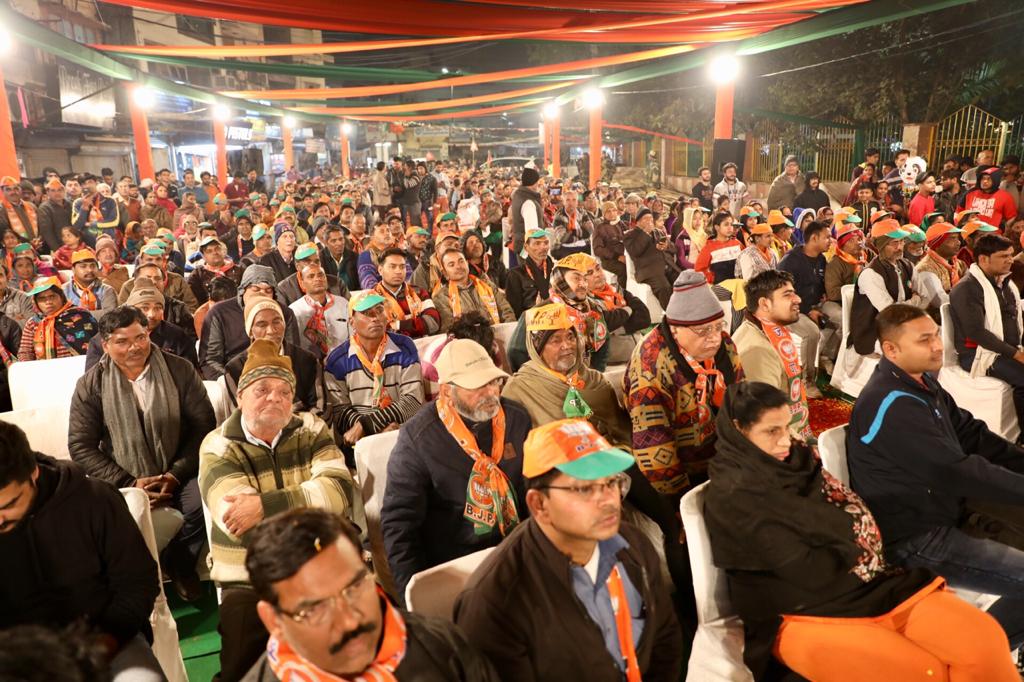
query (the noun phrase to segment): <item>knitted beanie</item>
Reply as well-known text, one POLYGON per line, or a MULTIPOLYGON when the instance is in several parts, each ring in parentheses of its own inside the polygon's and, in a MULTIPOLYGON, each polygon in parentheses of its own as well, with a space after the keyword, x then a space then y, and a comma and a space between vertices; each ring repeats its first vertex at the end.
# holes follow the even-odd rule
POLYGON ((264 378, 276 378, 286 381, 294 392, 296 385, 296 381, 291 360, 288 356, 281 354, 279 348, 270 340, 263 339, 255 341, 250 345, 247 358, 238 382, 237 389, 238 395, 250 385, 264 378))

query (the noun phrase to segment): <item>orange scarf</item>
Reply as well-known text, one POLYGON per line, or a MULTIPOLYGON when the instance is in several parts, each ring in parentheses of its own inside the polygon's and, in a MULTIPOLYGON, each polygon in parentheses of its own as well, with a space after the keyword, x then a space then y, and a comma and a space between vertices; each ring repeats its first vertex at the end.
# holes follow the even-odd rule
POLYGON ((334 297, 328 292, 323 306, 309 295, 304 296, 304 300, 312 308, 312 313, 304 328, 304 336, 321 351, 323 357, 326 357, 329 351, 328 344, 329 339, 325 316, 326 310, 334 306, 334 297))
POLYGON ((398 682, 395 672, 404 658, 407 648, 407 627, 401 614, 388 600, 379 586, 377 590, 381 600, 384 604, 383 637, 376 657, 367 669, 351 680, 328 673, 303 658, 283 639, 279 639, 273 636, 269 639, 267 647, 267 662, 280 682, 398 682))
POLYGON ((392 404, 392 400, 385 388, 384 381, 384 370, 382 364, 388 340, 387 332, 381 340, 372 360, 370 361, 355 337, 351 341, 352 346, 355 350, 357 356, 364 368, 372 375, 374 384, 371 403, 372 408, 386 408, 392 404))
POLYGON ((623 295, 616 291, 611 285, 607 283, 602 289, 592 291, 591 293, 606 304, 609 310, 617 309, 626 306, 626 302, 623 295))
POLYGON ((950 287, 955 286, 960 280, 959 263, 959 259, 954 256, 952 263, 948 262, 934 251, 930 250, 926 254, 944 268, 950 277, 950 287))
MULTIPOLYGON (((714 430, 714 419, 708 404, 709 382, 713 382, 710 399, 715 408, 720 408, 723 402, 725 393, 725 380, 721 371, 715 368, 714 358, 705 360, 700 364, 680 347, 679 352, 685 359, 696 376, 695 383, 695 400, 697 404, 698 423, 704 439, 714 430)), ((723 331, 722 336, 726 336, 723 331)))
POLYGON ((72 285, 73 291, 77 293, 79 297, 79 306, 87 310, 92 311, 97 310, 98 302, 95 294, 91 288, 85 287, 81 287, 76 280, 72 279, 72 285))
MULTIPOLYGON (((492 324, 497 324, 501 322, 500 316, 498 310, 495 295, 491 287, 483 280, 472 275, 469 275, 470 283, 474 286, 481 301, 485 307, 487 313, 491 320, 492 324)), ((454 282, 448 282, 448 293, 452 311, 453 318, 459 318, 462 313, 462 306, 459 288, 454 282)))
POLYGON ((31 232, 26 227, 12 204, 6 198, 2 198, 0 201, 6 210, 10 226, 20 237, 27 241, 31 240, 34 236, 38 235, 36 206, 23 200, 20 205, 24 208, 30 224, 31 232))
POLYGON ((842 261, 852 265, 854 269, 855 278, 866 265, 866 261, 862 258, 858 259, 837 248, 834 254, 842 261))
POLYGON ((809 424, 809 411, 798 351, 789 331, 786 327, 766 322, 755 318, 779 357, 788 383, 787 389, 792 417, 790 426, 807 439, 812 437, 809 424))
POLYGON ((631 618, 626 595, 619 569, 618 563, 612 570, 606 583, 609 591, 609 595, 615 619, 619 644, 622 657, 626 664, 626 676, 627 682, 642 682, 641 674, 633 641, 631 618))
POLYGON ((73 306, 68 300, 64 305, 53 313, 42 318, 36 327, 33 338, 35 359, 49 359, 57 357, 57 347, 60 342, 56 330, 56 322, 58 317, 73 306))
POLYGON ((515 495, 507 476, 498 465, 502 459, 505 445, 505 416, 503 408, 492 421, 492 455, 488 455, 480 450, 473 434, 465 424, 450 397, 442 395, 436 400, 438 416, 456 442, 474 462, 467 485, 464 518, 472 522, 475 535, 488 535, 497 528, 504 538, 519 522, 515 501, 515 495))
MULTIPOLYGON (((388 304, 387 310, 389 323, 398 320, 406 320, 406 314, 396 297, 385 287, 382 281, 377 283, 373 290, 377 293, 384 297, 388 304)), ((418 316, 422 309, 422 301, 416 293, 415 288, 404 282, 405 297, 409 307, 409 316, 414 318, 418 316)))

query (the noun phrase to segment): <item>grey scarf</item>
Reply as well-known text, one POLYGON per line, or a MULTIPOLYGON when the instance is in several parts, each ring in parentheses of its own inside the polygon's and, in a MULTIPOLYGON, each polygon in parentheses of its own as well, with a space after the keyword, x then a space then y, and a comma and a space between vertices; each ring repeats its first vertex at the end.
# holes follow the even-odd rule
POLYGON ((160 475, 169 471, 178 449, 181 422, 178 390, 169 371, 162 351, 153 344, 148 362, 150 376, 147 404, 143 406, 141 420, 137 401, 130 383, 107 354, 100 361, 102 368, 101 396, 104 418, 110 434, 110 444, 114 461, 136 478, 160 475))

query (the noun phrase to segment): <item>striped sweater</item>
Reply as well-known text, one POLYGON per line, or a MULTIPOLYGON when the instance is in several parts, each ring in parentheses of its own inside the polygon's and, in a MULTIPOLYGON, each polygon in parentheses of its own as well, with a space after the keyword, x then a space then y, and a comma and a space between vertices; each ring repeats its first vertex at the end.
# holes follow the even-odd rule
POLYGON ((211 539, 212 577, 220 586, 248 584, 248 575, 244 565, 248 532, 237 538, 229 532, 222 520, 229 506, 224 500, 225 496, 251 493, 260 494, 265 519, 292 508, 313 507, 347 515, 351 514, 354 491, 352 477, 326 423, 310 413, 296 413, 282 432, 272 451, 248 441, 242 429, 240 411, 236 410, 221 426, 207 435, 200 447, 199 484, 202 498, 212 521, 211 539))
POLYGON ((391 398, 391 405, 385 408, 372 408, 373 376, 363 366, 352 346, 353 338, 346 341, 332 351, 325 362, 325 377, 328 393, 328 421, 339 433, 343 433, 359 422, 363 425, 364 435, 376 434, 392 423, 401 425, 414 415, 424 401, 423 379, 417 349, 414 342, 408 337, 387 331, 388 340, 383 361, 385 389, 391 398))

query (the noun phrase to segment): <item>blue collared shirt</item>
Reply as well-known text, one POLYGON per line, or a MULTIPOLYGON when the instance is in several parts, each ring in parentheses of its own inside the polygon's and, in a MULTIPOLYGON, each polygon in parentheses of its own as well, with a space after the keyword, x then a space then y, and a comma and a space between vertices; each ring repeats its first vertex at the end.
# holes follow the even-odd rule
POLYGON ((635 647, 641 637, 645 623, 642 595, 633 584, 623 565, 617 558, 617 552, 630 546, 620 534, 599 543, 594 553, 598 554, 596 580, 592 580, 585 566, 572 566, 572 580, 574 592, 594 622, 600 627, 607 649, 620 668, 625 671, 626 663, 619 645, 617 626, 607 582, 613 567, 618 565, 621 578, 628 603, 632 627, 632 639, 635 647))

